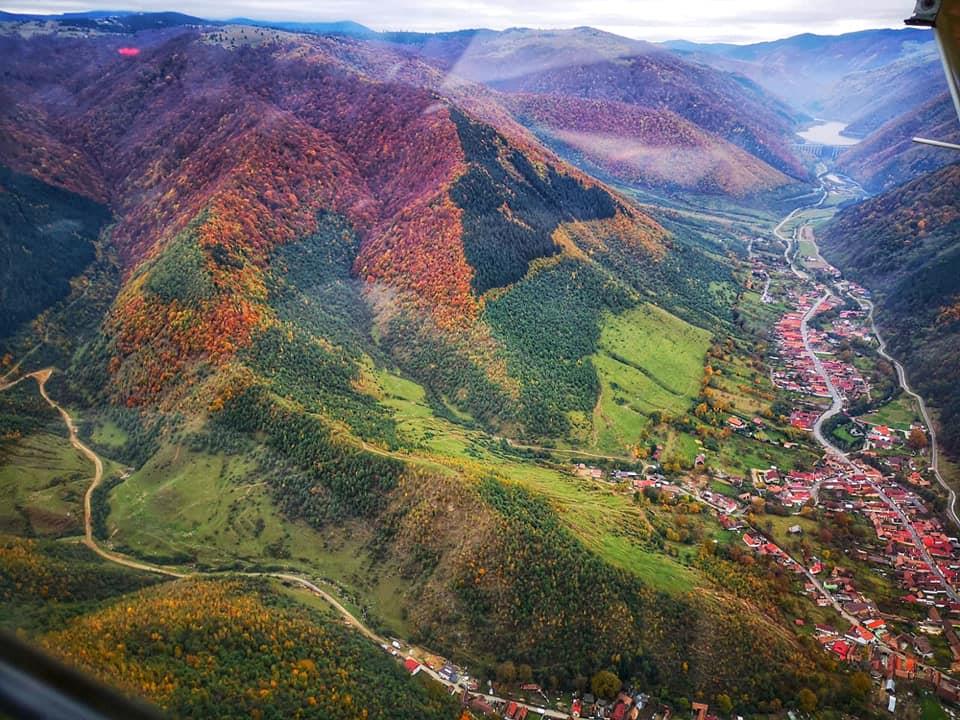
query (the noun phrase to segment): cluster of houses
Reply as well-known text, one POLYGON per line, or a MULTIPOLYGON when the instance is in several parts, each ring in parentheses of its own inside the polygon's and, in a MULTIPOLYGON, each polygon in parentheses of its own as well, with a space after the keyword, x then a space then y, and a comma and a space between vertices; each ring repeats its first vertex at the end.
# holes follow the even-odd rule
POLYGON ((792 411, 790 417, 790 424, 794 427, 808 432, 812 431, 817 420, 821 413, 821 410, 814 408, 800 408, 792 411))
POLYGON ((898 443, 898 439, 894 431, 885 425, 875 425, 868 428, 866 435, 864 449, 869 450, 875 448, 882 450, 892 450, 898 443))
MULTIPOLYGON (((862 453, 854 460, 828 455, 810 472, 753 469, 749 478, 720 478, 738 492, 719 492, 670 482, 654 471, 606 471, 584 464, 574 465, 574 474, 596 480, 628 483, 633 490, 655 488, 662 493, 693 495, 713 509, 724 529, 741 532, 744 545, 798 576, 805 592, 820 607, 835 607, 845 621, 844 630, 825 624, 815 625, 814 636, 823 648, 843 662, 869 664, 876 676, 886 678, 885 688, 894 704, 893 681, 906 678, 926 683, 942 697, 954 701, 960 693, 953 680, 930 665, 937 659, 937 648, 949 648, 954 660, 953 669, 960 671, 960 641, 953 624, 960 621, 960 603, 954 590, 960 583, 960 541, 951 536, 917 490, 931 486, 923 471, 923 464, 905 449, 910 431, 858 421, 850 431, 865 438, 862 453), (923 623, 884 613, 859 589, 853 572, 840 565, 829 567, 816 557, 795 558, 768 537, 744 522, 744 510, 757 499, 780 506, 785 513, 799 513, 805 506, 818 505, 828 513, 857 514, 873 532, 873 539, 844 549, 847 557, 871 565, 873 571, 898 583, 903 602, 923 609, 923 623)), ((801 331, 802 319, 817 300, 813 292, 791 291, 796 310, 783 316, 775 327, 778 366, 771 375, 775 385, 809 399, 799 399, 789 419, 793 426, 810 432, 824 408, 812 398, 829 397, 828 386, 806 349, 801 331)), ((871 391, 855 366, 831 354, 842 340, 870 338, 863 311, 842 309, 824 332, 809 328, 810 343, 832 384, 848 402, 871 391)), ((571 717, 642 718, 643 703, 625 694, 611 704, 587 702, 589 695, 574 701, 571 717)), ((754 434, 764 427, 762 418, 747 419, 731 414, 726 423, 735 433, 754 434)), ((501 709, 510 720, 527 716, 520 705, 501 709)), ((832 298, 821 306, 822 310, 835 309, 841 301, 832 298)), ((803 534, 799 524, 787 530, 790 534, 803 534)))
MULTIPOLYGON (((940 698, 952 703, 960 703, 960 685, 952 678, 912 656, 888 652, 880 647, 874 647, 868 658, 865 658, 874 674, 886 680, 883 686, 888 694, 892 696, 894 683, 899 680, 905 680, 928 687, 940 698)), ((892 707, 888 704, 888 710, 894 712, 895 702, 892 707)))
POLYGON ((905 449, 911 433, 916 430, 926 433, 925 427, 920 423, 912 423, 907 429, 893 428, 883 424, 870 424, 861 419, 857 419, 857 424, 864 436, 864 453, 869 456, 879 456, 897 472, 910 462, 909 458, 892 454, 905 449))
POLYGON ((854 399, 869 393, 870 386, 853 363, 846 363, 836 359, 825 358, 821 361, 825 370, 828 374, 834 386, 843 397, 850 399, 854 399))
MULTIPOLYGON (((932 486, 924 471, 925 463, 905 449, 911 432, 858 421, 848 431, 864 438, 863 450, 855 461, 828 456, 811 472, 784 473, 775 468, 751 471, 752 489, 738 498, 745 503, 758 496, 768 503, 780 503, 787 512, 798 512, 804 505, 817 504, 830 513, 856 514, 872 531, 873 538, 843 548, 848 557, 870 565, 873 571, 898 583, 903 603, 914 605, 907 618, 884 612, 859 589, 853 572, 840 566, 828 568, 815 557, 794 558, 756 529, 743 528, 742 540, 748 547, 803 576, 804 591, 819 605, 836 607, 844 621, 840 631, 829 624, 816 624, 813 634, 823 648, 841 660, 870 667, 891 713, 896 711, 895 683, 904 679, 924 684, 951 703, 960 700, 958 683, 932 665, 947 647, 953 657, 952 671, 960 671, 960 641, 953 625, 960 622, 960 604, 955 588, 960 580, 960 541, 952 537, 918 492, 932 486)), ((832 384, 846 402, 870 394, 870 386, 852 363, 845 363, 835 351, 844 341, 868 341, 873 337, 864 310, 841 309, 823 330, 807 327, 807 338, 820 363, 809 356, 802 332, 803 319, 820 296, 813 288, 798 287, 788 292, 794 308, 776 323, 773 383, 799 398, 789 418, 793 427, 811 432, 826 406, 821 399, 829 397, 828 386, 832 384)), ((837 290, 864 298, 869 294, 854 283, 841 279, 835 269, 817 258, 807 266, 833 275, 837 290)), ((833 296, 820 305, 820 312, 837 309, 841 301, 833 296)), ((789 534, 802 534, 800 524, 788 529, 789 534)), ((755 260, 754 274, 757 278, 762 265, 755 260)))
POLYGON ((524 698, 506 698, 495 696, 492 685, 484 692, 475 678, 471 678, 465 668, 456 665, 442 657, 415 646, 405 644, 394 637, 381 645, 384 651, 394 656, 411 675, 425 673, 445 685, 452 694, 459 694, 463 707, 480 717, 499 717, 508 720, 525 720, 544 717, 572 719, 593 718, 600 720, 670 720, 670 709, 653 702, 647 693, 621 691, 614 700, 608 701, 587 693, 575 696, 568 710, 550 709, 550 701, 543 689, 536 683, 528 682, 518 686, 524 698))
POLYGON ((777 356, 780 366, 772 372, 772 378, 775 385, 791 392, 806 393, 821 397, 830 397, 826 383, 817 371, 813 362, 806 350, 801 329, 803 316, 813 305, 816 299, 811 295, 799 295, 796 299, 796 310, 786 314, 777 322, 774 331, 777 347, 777 356))
MULTIPOLYGON (((742 534, 743 543, 759 555, 767 557, 794 573, 807 575, 803 590, 817 605, 839 607, 851 622, 845 633, 826 625, 816 626, 816 637, 825 650, 848 662, 858 662, 869 657, 869 648, 881 645, 902 655, 928 661, 933 658, 933 648, 928 636, 943 636, 953 656, 954 666, 960 670, 960 639, 954 631, 953 621, 960 622, 960 602, 951 601, 949 592, 960 580, 960 541, 946 533, 942 523, 915 493, 884 476, 880 471, 859 462, 852 467, 828 458, 812 472, 781 474, 775 468, 751 473, 755 486, 767 491, 778 482, 783 489, 780 494, 798 492, 797 500, 809 499, 816 485, 825 493, 819 502, 828 513, 859 513, 872 525, 877 539, 872 547, 850 547, 848 553, 851 558, 878 566, 881 572, 898 582, 903 592, 902 602, 928 607, 927 620, 916 624, 917 634, 891 632, 888 622, 875 603, 858 589, 853 573, 838 565, 826 576, 824 564, 815 557, 804 558, 804 567, 780 547, 757 531, 749 530, 742 534), (934 561, 936 570, 928 563, 927 556, 934 561)), ((787 531, 799 535, 803 530, 797 524, 787 531)))
POLYGON ((935 606, 949 594, 944 582, 952 589, 960 578, 960 542, 954 537, 947 535, 940 519, 930 511, 925 500, 912 490, 883 475, 879 470, 857 461, 854 470, 840 474, 821 485, 824 495, 821 503, 828 513, 860 513, 872 526, 882 551, 871 553, 861 550, 862 559, 884 566, 900 582, 906 602, 935 606))
POLYGON ((822 647, 828 652, 834 654, 840 661, 854 663, 859 661, 870 652, 868 647, 875 637, 873 633, 862 626, 852 624, 847 632, 841 633, 830 625, 818 624, 815 627, 815 637, 822 647))
POLYGON ((866 324, 866 313, 861 310, 844 310, 839 313, 839 318, 831 324, 830 334, 842 339, 852 340, 869 341, 871 336, 871 332, 866 324))
MULTIPOLYGON (((571 706, 571 718, 602 718, 606 720, 648 720, 657 716, 657 705, 651 702, 650 697, 644 693, 632 693, 623 691, 618 694, 616 699, 609 703, 595 699, 593 695, 588 693, 581 698, 575 698, 571 706)), ((664 715, 669 718, 669 710, 664 715)))
MULTIPOLYGON (((820 578, 820 589, 812 582, 806 582, 804 592, 816 598, 818 606, 839 605, 847 618, 852 618, 849 629, 842 635, 829 625, 816 625, 816 635, 819 641, 843 660, 854 660, 857 647, 864 647, 884 637, 888 631, 886 622, 876 604, 857 589, 853 573, 847 569, 837 565, 829 575, 820 578)), ((822 573, 824 567, 817 561, 822 573)))
MULTIPOLYGON (((830 396, 826 381, 818 371, 805 346, 801 329, 803 317, 817 301, 813 294, 793 292, 797 310, 784 315, 777 323, 774 330, 777 351, 774 359, 778 361, 778 368, 773 371, 772 378, 775 385, 789 391, 826 398, 830 396)), ((869 384, 854 365, 829 356, 841 340, 853 337, 863 337, 868 333, 862 323, 862 314, 855 311, 840 311, 840 321, 833 323, 829 334, 813 328, 808 328, 808 335, 811 347, 816 353, 826 355, 820 362, 834 386, 845 398, 853 399, 869 392, 869 384)), ((830 298, 820 306, 819 311, 824 312, 841 304, 837 298, 830 298)), ((805 424, 803 429, 809 429, 813 424, 805 424)))
MULTIPOLYGON (((596 697, 591 693, 575 696, 572 700, 568 712, 550 711, 550 717, 563 716, 572 720, 592 718, 596 720, 670 720, 672 713, 669 709, 651 701, 650 696, 645 693, 621 691, 613 701, 607 701, 596 697)), ((497 716, 509 720, 525 720, 544 717, 546 713, 541 708, 532 706, 520 701, 508 699, 497 699, 490 696, 462 691, 461 696, 461 703, 476 715, 483 717, 497 716)), ((540 687, 532 683, 521 686, 521 690, 534 690, 541 693, 540 687)), ((719 720, 714 716, 700 716, 707 720, 719 720)))
MULTIPOLYGON (((788 510, 797 511, 813 499, 818 487, 826 477, 822 471, 806 472, 796 471, 782 472, 776 467, 771 467, 766 470, 755 469, 751 470, 751 478, 755 494, 769 502, 780 505, 788 510)), ((744 499, 749 501, 749 496, 745 494, 744 499)))
POLYGON ((748 422, 735 415, 730 415, 727 419, 726 424, 735 432, 751 437, 758 432, 762 431, 766 424, 763 418, 759 417, 754 417, 748 422))
POLYGON ((774 561, 798 574, 803 574, 803 567, 795 561, 784 551, 777 545, 761 535, 745 532, 742 537, 744 543, 750 548, 755 551, 760 555, 772 558, 774 561))

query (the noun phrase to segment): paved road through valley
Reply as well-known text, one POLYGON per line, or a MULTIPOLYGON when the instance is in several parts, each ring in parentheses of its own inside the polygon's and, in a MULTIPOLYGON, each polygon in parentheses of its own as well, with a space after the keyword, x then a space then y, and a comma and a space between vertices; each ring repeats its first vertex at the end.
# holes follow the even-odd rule
MULTIPOLYGON (((825 367, 810 343, 809 322, 817 313, 824 303, 833 295, 830 290, 826 290, 805 313, 801 322, 801 333, 805 350, 812 362, 818 375, 823 379, 832 401, 830 406, 816 420, 813 430, 815 438, 828 453, 834 456, 853 470, 860 470, 845 452, 835 446, 822 432, 823 423, 843 411, 844 399, 837 389, 825 367)), ((940 567, 934 560, 907 516, 897 503, 885 493, 880 485, 872 480, 867 481, 884 503, 895 512, 903 525, 908 531, 921 557, 939 578, 948 596, 955 602, 960 602, 960 594, 950 585, 940 567)), ((920 397, 908 387, 902 367, 884 351, 882 355, 892 361, 898 369, 898 377, 904 390, 916 398, 920 397)), ((951 492, 950 512, 954 511, 955 494, 951 492)), ((876 328, 871 315, 872 330, 876 333, 876 328)), ((877 337, 883 349, 883 342, 878 333, 877 337)), ((791 262, 797 276, 802 277, 794 266, 791 262)), ((931 431, 933 425, 928 425, 931 431)))

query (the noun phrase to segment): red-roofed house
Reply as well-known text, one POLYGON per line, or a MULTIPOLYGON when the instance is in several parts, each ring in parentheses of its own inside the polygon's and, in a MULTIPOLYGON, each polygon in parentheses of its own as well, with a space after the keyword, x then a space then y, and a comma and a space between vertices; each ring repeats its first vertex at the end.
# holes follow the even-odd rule
POLYGON ((838 640, 830 646, 831 651, 835 653, 842 661, 848 660, 853 647, 843 640, 838 640))
POLYGON ((845 636, 846 639, 862 645, 866 645, 874 640, 874 635, 860 626, 855 626, 850 629, 845 636))

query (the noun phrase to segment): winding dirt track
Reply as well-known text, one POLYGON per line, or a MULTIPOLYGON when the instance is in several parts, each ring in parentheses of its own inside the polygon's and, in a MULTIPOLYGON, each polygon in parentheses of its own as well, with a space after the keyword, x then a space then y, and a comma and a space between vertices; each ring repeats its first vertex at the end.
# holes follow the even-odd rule
MULTIPOLYGON (((103 559, 133 569, 162 575, 175 578, 182 578, 205 575, 223 575, 227 573, 187 573, 150 563, 134 560, 124 555, 103 549, 97 542, 93 535, 92 510, 92 495, 103 479, 103 462, 97 453, 79 439, 76 425, 71 415, 58 403, 51 398, 46 389, 46 385, 53 372, 53 368, 46 368, 19 377, 15 380, 0 386, 0 391, 4 391, 28 378, 36 380, 40 394, 47 403, 60 414, 68 430, 70 444, 94 464, 94 474, 84 496, 84 544, 103 559)), ((339 612, 349 624, 355 627, 368 637, 378 642, 384 641, 369 629, 332 596, 308 580, 296 575, 285 573, 239 573, 247 576, 272 577, 297 584, 320 596, 339 612)))
MULTIPOLYGON (((378 645, 389 645, 389 641, 369 628, 332 595, 309 580, 296 574, 280 572, 183 572, 153 564, 134 560, 124 555, 106 550, 98 545, 93 534, 92 511, 92 495, 102 481, 104 472, 102 460, 97 453, 79 439, 76 425, 71 415, 47 393, 46 384, 53 373, 53 368, 45 368, 21 376, 0 386, 0 393, 28 378, 36 380, 40 394, 47 403, 60 414, 67 428, 71 445, 91 461, 94 466, 94 474, 84 496, 84 544, 100 557, 110 562, 133 569, 179 579, 191 577, 239 575, 249 577, 268 577, 295 584, 320 597, 339 613, 347 624, 378 645)), ((557 720, 569 717, 566 713, 525 703, 517 703, 536 713, 557 720)), ((446 687, 459 689, 458 685, 442 678, 439 674, 426 666, 421 666, 422 671, 446 687)), ((479 693, 481 697, 492 702, 508 702, 505 698, 479 693)))

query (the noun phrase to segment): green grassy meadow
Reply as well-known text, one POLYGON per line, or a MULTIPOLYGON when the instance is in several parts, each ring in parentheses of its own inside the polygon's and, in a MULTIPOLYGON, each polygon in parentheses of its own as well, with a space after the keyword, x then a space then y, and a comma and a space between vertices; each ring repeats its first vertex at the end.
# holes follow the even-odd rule
POLYGON ((612 453, 623 453, 638 441, 638 435, 649 426, 649 415, 654 412, 676 415, 686 412, 698 393, 711 333, 693 326, 654 306, 647 304, 620 314, 607 316, 602 326, 598 351, 592 358, 601 383, 600 399, 593 416, 595 442, 591 443, 597 450, 612 453))
POLYGON ((36 432, 15 440, 8 440, 0 444, 0 532, 46 536, 60 536, 82 533, 82 498, 93 472, 89 461, 71 446, 66 438, 46 432, 36 432))
POLYGON ((655 586, 668 590, 688 590, 695 575, 668 557, 645 549, 638 542, 623 535, 623 528, 635 528, 637 536, 648 532, 646 517, 633 503, 629 493, 618 493, 608 484, 577 477, 563 469, 528 462, 506 453, 484 433, 459 426, 434 415, 427 404, 425 390, 418 384, 387 372, 382 372, 377 376, 384 394, 382 402, 394 409, 400 430, 409 438, 418 438, 423 449, 412 454, 415 462, 426 461, 426 468, 440 465, 452 472, 456 469, 474 476, 492 475, 503 481, 515 483, 546 497, 565 525, 587 546, 611 563, 632 571, 655 586), (666 579, 673 573, 678 573, 677 579, 666 579))
MULTIPOLYGON (((408 629, 402 609, 404 594, 411 589, 411 582, 382 564, 373 569, 366 548, 372 531, 360 523, 320 531, 282 516, 272 501, 268 486, 250 452, 242 456, 194 451, 182 444, 167 442, 144 465, 111 491, 108 529, 111 546, 151 560, 212 568, 261 567, 290 568, 329 580, 348 605, 357 597, 354 608, 396 634, 405 635, 408 629)), ((381 402, 393 410, 401 434, 412 449, 393 453, 423 470, 461 476, 466 483, 485 475, 521 485, 547 498, 565 526, 589 548, 609 562, 634 573, 653 586, 668 592, 688 592, 700 581, 699 575, 670 557, 645 547, 642 541, 651 531, 643 510, 633 503, 630 492, 619 493, 611 485, 578 478, 563 467, 533 463, 506 451, 488 434, 437 416, 429 405, 423 386, 380 369, 374 374, 381 402)), ((119 429, 107 422, 91 432, 99 446, 122 445, 124 439, 119 429)))
POLYGON ((348 606, 352 597, 364 599, 353 606, 359 613, 371 608, 377 620, 397 633, 406 630, 400 602, 403 583, 390 571, 369 574, 364 549, 370 530, 353 525, 338 532, 322 533, 300 522, 282 516, 274 504, 256 462, 245 456, 194 452, 179 444, 165 444, 144 466, 112 490, 110 495, 109 544, 144 558, 162 562, 217 569, 269 567, 294 569, 334 582, 348 606))
POLYGON ((870 424, 877 425, 881 424, 900 430, 907 430, 912 423, 919 420, 914 401, 909 396, 901 395, 873 412, 861 417, 861 419, 870 424))

